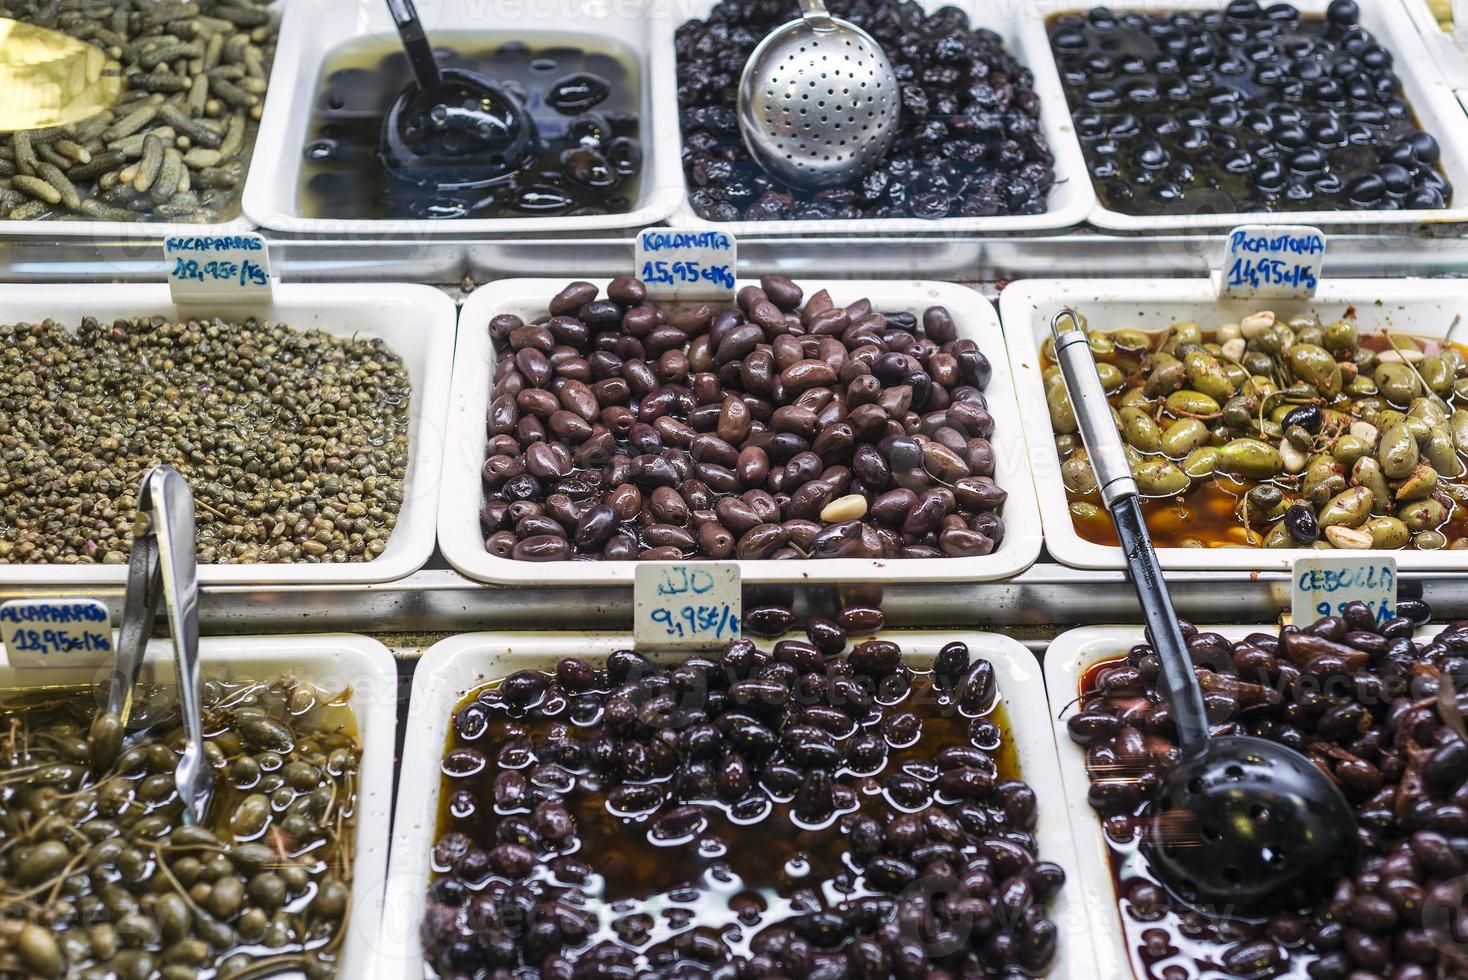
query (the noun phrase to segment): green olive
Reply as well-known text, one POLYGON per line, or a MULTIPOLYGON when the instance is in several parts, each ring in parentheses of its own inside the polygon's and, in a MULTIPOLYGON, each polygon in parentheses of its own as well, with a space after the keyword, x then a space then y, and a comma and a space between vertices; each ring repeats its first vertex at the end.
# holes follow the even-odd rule
POLYGON ((1144 393, 1153 398, 1167 395, 1180 389, 1186 384, 1186 370, 1182 363, 1176 360, 1170 360, 1152 368, 1148 373, 1143 386, 1144 393))
POLYGON ((1093 470, 1088 460, 1078 455, 1072 457, 1061 464, 1061 472, 1063 484, 1068 491, 1081 495, 1086 495, 1094 492, 1097 487, 1097 480, 1093 470))
POLYGON ((1284 521, 1277 521, 1266 534, 1264 540, 1264 547, 1273 549, 1294 548, 1299 546, 1290 533, 1284 521))
POLYGON ((1354 465, 1351 474, 1352 482, 1371 491, 1374 500, 1379 506, 1388 507, 1392 498, 1391 491, 1379 464, 1373 456, 1361 457, 1354 465))
POLYGON ((1294 377, 1309 384, 1327 398, 1333 398, 1341 392, 1342 376, 1340 365, 1328 351, 1321 347, 1307 343, 1298 343, 1289 349, 1287 356, 1289 366, 1294 377))
POLYGON ((1433 426, 1427 441, 1419 447, 1431 466, 1442 475, 1454 480, 1463 475, 1463 465, 1459 458, 1446 425, 1433 426))
POLYGON ((1358 374, 1346 382, 1343 387, 1343 394, 1352 398, 1360 398, 1372 396, 1378 394, 1378 389, 1374 381, 1367 375, 1358 374))
POLYGON ((1428 529, 1416 533, 1412 539, 1414 549, 1427 551, 1440 550, 1448 546, 1448 537, 1440 531, 1435 529, 1428 529))
POLYGON ((1217 467, 1219 449, 1212 446, 1204 446, 1196 449, 1189 453, 1180 465, 1183 472, 1192 479, 1200 479, 1213 475, 1217 467))
POLYGON ((1172 423, 1161 435, 1161 449, 1168 457, 1181 458, 1204 446, 1208 442, 1210 434, 1207 426, 1195 419, 1183 419, 1172 423))
POLYGON ((1417 464, 1419 457, 1417 442, 1405 423, 1399 423, 1383 430, 1377 449, 1376 455, 1384 475, 1390 480, 1398 480, 1405 479, 1417 464))
POLYGON ((1161 434, 1157 424, 1150 414, 1136 408, 1122 408, 1119 414, 1122 434, 1127 444, 1144 454, 1155 454, 1161 450, 1161 434))
POLYGON ((1108 333, 1098 330, 1088 330, 1087 335, 1087 342, 1093 354, 1098 358, 1102 358, 1113 355, 1115 351, 1115 345, 1111 337, 1108 333))
POLYGON ((1350 467, 1354 465, 1356 461, 1371 454, 1373 448, 1363 440, 1351 434, 1345 434, 1336 440, 1330 448, 1331 455, 1345 466, 1350 467))
POLYGON ((1405 547, 1410 539, 1410 532, 1400 519, 1388 516, 1379 516, 1368 519, 1360 529, 1371 535, 1374 549, 1395 550, 1405 547))
POLYGON ((1405 406, 1421 393, 1420 382, 1411 367, 1403 363, 1384 363, 1376 366, 1373 377, 1378 389, 1392 404, 1405 406))
POLYGON ((1454 448, 1460 453, 1468 455, 1468 410, 1459 408, 1454 411, 1449 422, 1449 429, 1454 448))
POLYGON ((1397 514, 1409 530, 1415 532, 1438 528, 1447 521, 1449 515, 1446 506, 1434 497, 1422 500, 1414 501, 1400 508, 1397 514))
POLYGON ((1126 353, 1133 354, 1150 350, 1152 343, 1152 337, 1142 330, 1134 328, 1125 328, 1112 332, 1111 337, 1116 349, 1126 353))
POLYGON ((1452 369, 1442 356, 1434 355, 1425 358, 1418 366, 1418 372, 1428 389, 1440 395, 1444 395, 1450 390, 1454 378, 1452 369))
POLYGON ((1051 387, 1047 392, 1046 398, 1053 429, 1058 434, 1070 434, 1078 431, 1078 424, 1067 392, 1064 385, 1051 387))
POLYGON ((1374 498, 1371 490, 1357 485, 1338 494, 1329 501, 1319 514, 1319 522, 1322 527, 1338 525, 1355 528, 1360 526, 1371 516, 1374 498))
POLYGON ((1153 457, 1144 461, 1138 466, 1133 468, 1133 475, 1142 494, 1149 497, 1169 497, 1178 495, 1186 491, 1190 485, 1190 480, 1176 465, 1165 459, 1153 457))
POLYGON ((1218 401, 1204 393, 1186 389, 1173 392, 1166 397, 1167 408, 1175 415, 1203 418, 1211 418, 1220 414, 1221 409, 1218 401))
POLYGON ((1205 394, 1221 403, 1235 394, 1235 385, 1230 383, 1220 363, 1215 357, 1200 349, 1187 353, 1183 359, 1189 387, 1205 394))
POLYGON ((1200 344, 1203 338, 1201 325, 1194 321, 1179 321, 1170 326, 1164 346, 1164 350, 1171 350, 1182 344, 1200 344))
POLYGON ((1415 467, 1407 478, 1401 482, 1396 491, 1396 500, 1400 503, 1422 499, 1431 495, 1438 485, 1438 473, 1432 466, 1420 464, 1415 467))
POLYGON ((1337 353, 1356 350, 1359 345, 1359 337, 1358 330, 1355 324, 1346 320, 1340 320, 1332 323, 1325 328, 1323 339, 1323 346, 1332 352, 1337 353))
POLYGON ((1218 450, 1217 468, 1224 472, 1255 480, 1271 479, 1281 471, 1283 463, 1279 453, 1274 447, 1253 438, 1242 438, 1231 441, 1218 450))
POLYGON ((1121 370, 1114 365, 1107 362, 1097 362, 1096 369, 1104 390, 1109 393, 1116 391, 1124 384, 1125 378, 1121 370))

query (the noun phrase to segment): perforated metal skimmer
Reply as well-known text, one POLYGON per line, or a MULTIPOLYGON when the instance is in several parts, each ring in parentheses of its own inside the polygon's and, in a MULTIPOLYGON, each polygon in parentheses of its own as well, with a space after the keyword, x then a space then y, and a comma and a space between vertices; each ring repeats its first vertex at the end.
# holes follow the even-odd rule
POLYGON ((752 155, 773 178, 802 189, 820 189, 849 182, 874 166, 884 156, 896 133, 899 114, 899 89, 890 61, 875 40, 856 25, 830 15, 821 0, 800 0, 801 17, 769 33, 751 54, 742 73, 738 95, 738 117, 743 138, 752 155))

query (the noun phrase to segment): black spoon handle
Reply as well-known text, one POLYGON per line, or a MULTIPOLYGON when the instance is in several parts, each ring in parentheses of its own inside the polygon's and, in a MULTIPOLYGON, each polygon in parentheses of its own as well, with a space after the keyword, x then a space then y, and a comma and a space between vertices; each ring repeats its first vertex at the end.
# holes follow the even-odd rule
POLYGON ((1139 504, 1137 488, 1084 332, 1074 312, 1066 309, 1052 319, 1051 328, 1056 355, 1081 436, 1097 478, 1099 494, 1112 514, 1130 576, 1162 667, 1162 678, 1183 752, 1189 754, 1202 748, 1208 741, 1209 731, 1201 692, 1139 504), (1062 331, 1061 324, 1068 316, 1073 328, 1062 331))
POLYGON ((420 90, 427 91, 439 83, 441 76, 435 57, 412 0, 387 0, 387 4, 408 58, 411 70, 420 90))
POLYGON ((1209 730, 1201 690, 1144 519, 1138 496, 1129 493, 1109 505, 1136 594, 1161 665, 1162 678, 1181 747, 1186 754, 1201 748, 1209 740, 1209 730))

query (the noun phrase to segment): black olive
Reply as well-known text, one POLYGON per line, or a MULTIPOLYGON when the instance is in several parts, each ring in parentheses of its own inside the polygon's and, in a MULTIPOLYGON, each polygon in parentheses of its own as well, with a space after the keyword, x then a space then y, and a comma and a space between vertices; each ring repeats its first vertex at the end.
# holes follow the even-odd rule
POLYGON ((1360 13, 1359 8, 1355 0, 1332 0, 1327 10, 1327 19, 1334 25, 1341 27, 1351 27, 1359 21, 1360 13))
POLYGON ((1315 405, 1304 405, 1291 410, 1284 418, 1281 424, 1286 429, 1296 425, 1303 427, 1306 431, 1313 435, 1318 434, 1322 426, 1324 419, 1323 413, 1320 407, 1315 405))
POLYGON ((1283 518, 1285 526, 1291 537, 1302 545, 1313 545, 1320 537, 1320 526, 1312 509, 1305 503, 1294 503, 1286 511, 1283 518))

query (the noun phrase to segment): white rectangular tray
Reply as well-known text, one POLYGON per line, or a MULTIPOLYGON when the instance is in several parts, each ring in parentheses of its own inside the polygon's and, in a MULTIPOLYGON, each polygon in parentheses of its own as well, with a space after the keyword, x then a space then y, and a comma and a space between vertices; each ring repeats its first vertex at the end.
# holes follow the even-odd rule
MULTIPOLYGON (((74 332, 84 315, 103 319, 139 316, 218 316, 228 319, 260 315, 302 331, 319 329, 343 338, 355 335, 380 338, 402 357, 412 385, 408 467, 399 519, 383 553, 372 561, 328 564, 200 564, 199 581, 206 585, 359 584, 401 579, 421 568, 432 554, 441 452, 456 321, 454 303, 440 290, 420 285, 364 283, 334 285, 276 284, 271 308, 190 306, 181 314, 163 284, 75 284, 0 285, 0 316, 7 322, 56 320, 74 332)), ((0 585, 57 587, 120 586, 126 581, 126 565, 53 565, 0 563, 0 585)))
MULTIPOLYGON (((745 583, 942 582, 997 580, 1020 573, 1038 558, 1041 543, 1039 519, 1022 433, 1015 417, 1014 389, 1008 368, 1003 337, 992 304, 974 290, 948 283, 800 280, 808 296, 824 288, 840 306, 868 296, 878 310, 920 312, 936 303, 947 306, 962 336, 975 340, 994 366, 986 395, 997 426, 991 439, 996 455, 995 481, 1010 494, 1003 508, 1005 538, 993 553, 983 557, 885 560, 860 559, 738 561, 745 583)), ((446 444, 439 518, 439 544, 446 559, 465 576, 484 582, 521 586, 631 584, 636 561, 525 562, 495 557, 486 550, 477 515, 484 498, 481 475, 487 438, 485 424, 495 362, 487 325, 497 313, 515 313, 529 321, 545 314, 548 301, 567 283, 561 279, 513 279, 498 281, 476 289, 462 309, 446 444)), ((607 280, 590 280, 603 289, 607 280)))
MULTIPOLYGON (((1039 18, 1023 4, 995 3, 990 0, 918 0, 926 11, 952 5, 967 13, 974 28, 989 28, 1002 36, 1017 59, 1034 73, 1034 89, 1041 103, 1041 126, 1055 160, 1056 182, 1049 195, 1048 210, 1040 214, 972 218, 952 217, 930 220, 906 218, 713 222, 699 216, 691 207, 681 165, 682 133, 675 96, 658 136, 670 144, 678 206, 667 219, 673 227, 725 230, 739 236, 799 235, 804 236, 982 234, 1052 230, 1075 226, 1083 222, 1096 206, 1096 198, 1043 29, 1037 35, 1026 24, 1039 18)), ((675 94, 678 74, 673 31, 688 18, 705 18, 718 0, 689 0, 661 6, 652 60, 653 85, 675 94)))
MULTIPOLYGON (((1242 224, 1304 224, 1354 228, 1385 225, 1402 226, 1422 223, 1468 220, 1468 127, 1464 127, 1462 111, 1445 79, 1435 69, 1421 37, 1398 0, 1366 0, 1360 4, 1361 22, 1393 54, 1395 69, 1402 81, 1403 93, 1422 127, 1440 142, 1442 171, 1455 189, 1454 200, 1447 208, 1428 210, 1375 211, 1366 210, 1134 215, 1108 209, 1099 201, 1089 217, 1090 223, 1106 230, 1137 232, 1198 232, 1207 229, 1229 228, 1242 224)), ((1225 0, 1119 0, 1107 6, 1120 13, 1139 11, 1154 13, 1175 10, 1216 10, 1226 6, 1225 0)), ((1032 35, 1031 46, 1046 52, 1058 79, 1058 70, 1046 36, 1045 16, 1040 13, 1024 19, 1024 31, 1032 35)), ((1293 5, 1306 15, 1324 15, 1330 0, 1293 0, 1293 5)), ((1045 4, 1046 13, 1089 9, 1097 3, 1045 4)))
MULTIPOLYGON (((418 933, 428 884, 429 858, 435 837, 441 776, 439 765, 455 705, 470 690, 521 669, 553 669, 557 660, 570 655, 596 659, 632 646, 630 634, 548 633, 461 634, 439 642, 424 655, 415 673, 408 717, 403 770, 394 818, 392 854, 379 957, 381 980, 419 980, 426 974, 418 933)), ((1092 970, 1090 926, 1078 899, 1075 856, 1056 763, 1056 749, 1041 682, 1041 671, 1033 655, 1013 639, 995 634, 952 631, 890 631, 879 635, 899 643, 904 651, 926 662, 947 642, 965 641, 974 655, 991 661, 1019 759, 1021 777, 1035 790, 1039 805, 1036 835, 1041 858, 1064 867, 1068 884, 1050 904, 1050 917, 1060 931, 1058 952, 1047 975, 1055 980, 1090 980, 1108 975, 1092 970)), ((759 641, 762 648, 775 641, 759 641)))
MULTIPOLYGON (((1122 549, 1085 541, 1076 532, 1069 513, 1041 377, 1040 346, 1049 331, 1050 317, 1065 305, 1088 317, 1088 328, 1109 331, 1130 327, 1157 332, 1177 320, 1196 320, 1207 330, 1261 309, 1271 309, 1282 318, 1313 311, 1330 320, 1340 318, 1350 306, 1356 308, 1356 323, 1365 331, 1386 327, 1398 332, 1443 337, 1458 314, 1468 314, 1468 284, 1452 280, 1335 280, 1323 279, 1315 298, 1309 301, 1251 300, 1219 301, 1211 281, 1194 279, 1026 280, 1009 284, 1000 295, 1000 309, 1007 333, 1048 550, 1061 563, 1083 569, 1123 570, 1122 549)), ((1164 570, 1287 571, 1295 558, 1319 553, 1308 549, 1190 548, 1166 547, 1157 552, 1164 570)), ((1449 550, 1434 552, 1392 551, 1401 570, 1414 572, 1468 570, 1468 556, 1449 550)))
MULTIPOLYGON (((153 221, 54 220, 0 221, 0 236, 33 238, 147 241, 160 241, 166 237, 204 233, 227 234, 250 230, 254 226, 245 215, 242 196, 240 214, 230 220, 211 224, 153 221)), ((271 169, 270 158, 260 152, 263 141, 258 134, 247 163, 246 182, 259 166, 267 172, 271 169)), ((269 74, 269 92, 274 92, 277 82, 282 76, 280 55, 285 49, 285 37, 283 32, 277 47, 277 56, 269 74)), ((267 6, 277 20, 284 20, 282 13, 288 0, 275 0, 267 6)), ((292 6, 302 6, 301 0, 291 0, 292 6)))
MULTIPOLYGON (((398 689, 396 664, 388 650, 376 640, 352 634, 319 634, 298 636, 203 638, 199 644, 203 678, 251 678, 262 681, 286 673, 332 693, 350 688, 349 705, 355 717, 362 751, 355 816, 357 823, 351 885, 350 920, 337 975, 344 978, 368 976, 377 955, 377 940, 386 876, 392 801, 398 689)), ((13 691, 52 685, 87 685, 107 676, 95 668, 12 668, 0 647, 0 690, 13 691)), ((172 647, 168 640, 150 641, 143 670, 160 682, 173 683, 176 677, 172 647)))
POLYGON ((557 232, 625 231, 660 222, 676 203, 680 188, 678 146, 658 137, 658 127, 676 127, 677 110, 674 85, 660 85, 649 66, 653 21, 644 0, 608 4, 599 0, 573 0, 541 7, 501 6, 481 0, 441 0, 417 5, 427 33, 455 31, 497 35, 503 40, 554 41, 559 36, 594 36, 623 48, 639 65, 641 99, 639 121, 644 157, 638 201, 632 211, 620 214, 523 218, 405 219, 321 219, 300 215, 297 198, 300 169, 319 76, 328 54, 356 38, 375 37, 397 41, 387 6, 378 0, 292 0, 283 25, 274 81, 264 107, 258 145, 261 158, 272 165, 252 168, 244 190, 244 212, 257 224, 279 232, 386 239, 495 234, 508 236, 557 232))
MULTIPOLYGON (((1454 24, 1460 29, 1457 33, 1445 31, 1433 16, 1426 0, 1400 0, 1430 53, 1434 62, 1454 89, 1468 89, 1468 24, 1454 24)), ((1464 10, 1460 0, 1455 0, 1464 10)))
MULTIPOLYGON (((1095 811, 1087 801, 1090 779, 1085 769, 1085 751, 1070 740, 1066 722, 1078 709, 1079 684, 1087 671, 1098 662, 1125 656, 1131 647, 1145 641, 1140 626, 1096 626, 1078 628, 1062 634, 1050 644, 1043 659, 1045 681, 1059 757, 1059 765, 1071 823, 1070 832, 1077 852, 1080 875, 1075 899, 1084 905, 1095 944, 1097 968, 1102 976, 1115 980, 1127 975, 1143 980, 1145 973, 1135 972, 1125 938, 1105 837, 1095 811)), ((1277 633, 1275 626, 1240 626, 1218 627, 1199 625, 1200 630, 1219 633, 1233 643, 1256 632, 1277 633)), ((1419 638, 1430 638, 1440 630, 1436 626, 1419 634, 1419 638)))

